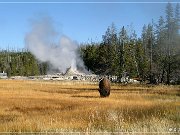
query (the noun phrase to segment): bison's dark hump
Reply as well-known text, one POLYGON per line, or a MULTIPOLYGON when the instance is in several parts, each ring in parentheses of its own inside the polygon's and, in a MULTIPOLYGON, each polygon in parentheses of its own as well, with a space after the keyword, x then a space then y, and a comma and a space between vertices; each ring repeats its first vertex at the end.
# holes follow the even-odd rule
POLYGON ((110 95, 110 82, 107 78, 103 78, 99 83, 99 92, 101 97, 106 97, 110 95))

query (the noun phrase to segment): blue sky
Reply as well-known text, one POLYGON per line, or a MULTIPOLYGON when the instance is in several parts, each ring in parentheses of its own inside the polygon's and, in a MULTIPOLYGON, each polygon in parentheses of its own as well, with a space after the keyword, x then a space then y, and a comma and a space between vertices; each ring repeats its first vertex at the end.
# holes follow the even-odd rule
MULTIPOLYGON (((140 33, 144 24, 148 24, 153 18, 156 22, 160 15, 164 15, 166 3, 136 3, 135 0, 128 0, 134 3, 42 3, 46 0, 39 0, 40 3, 0 3, 0 48, 6 49, 7 48, 24 48, 24 38, 27 32, 30 31, 30 19, 45 15, 49 16, 53 19, 53 23, 56 31, 62 34, 66 35, 79 43, 84 42, 88 42, 88 39, 92 39, 92 41, 101 41, 102 37, 106 30, 113 22, 117 27, 117 29, 121 28, 123 25, 126 26, 132 24, 136 32, 140 35, 140 33)), ((9 0, 9 2, 15 2, 15 0, 9 0)), ((108 2, 107 0, 98 0, 101 1, 108 2)), ((70 0, 73 2, 78 2, 74 0, 70 0)), ((164 2, 163 0, 159 0, 159 2, 164 2)), ((148 0, 142 1, 147 2, 148 0)), ((83 0, 79 0, 79 2, 83 0)), ((55 0, 53 1, 59 1, 55 0)))

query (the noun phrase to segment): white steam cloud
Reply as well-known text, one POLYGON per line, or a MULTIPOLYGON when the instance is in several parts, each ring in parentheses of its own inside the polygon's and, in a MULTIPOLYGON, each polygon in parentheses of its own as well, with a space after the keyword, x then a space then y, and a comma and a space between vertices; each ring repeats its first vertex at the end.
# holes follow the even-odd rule
POLYGON ((53 26, 52 19, 49 17, 42 17, 40 18, 32 21, 31 24, 31 31, 25 35, 25 43, 27 48, 32 54, 36 56, 37 59, 43 62, 48 62, 54 67, 52 68, 58 69, 62 72, 65 72, 67 68, 71 67, 75 70, 77 70, 76 66, 80 67, 81 69, 85 69, 84 66, 83 62, 77 52, 77 43, 76 43, 66 36, 61 36, 58 42, 57 39, 57 35, 58 35, 53 26))

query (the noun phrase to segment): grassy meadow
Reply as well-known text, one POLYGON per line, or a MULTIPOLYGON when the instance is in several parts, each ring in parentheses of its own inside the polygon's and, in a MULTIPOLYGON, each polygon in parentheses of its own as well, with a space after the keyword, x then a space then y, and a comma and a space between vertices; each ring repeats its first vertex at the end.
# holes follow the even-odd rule
POLYGON ((180 86, 151 86, 129 85, 111 85, 111 96, 107 98, 100 98, 98 91, 98 83, 89 83, 74 81, 70 82, 62 81, 38 81, 16 80, 0 80, 0 132, 84 132, 88 133, 89 132, 180 132, 180 86))

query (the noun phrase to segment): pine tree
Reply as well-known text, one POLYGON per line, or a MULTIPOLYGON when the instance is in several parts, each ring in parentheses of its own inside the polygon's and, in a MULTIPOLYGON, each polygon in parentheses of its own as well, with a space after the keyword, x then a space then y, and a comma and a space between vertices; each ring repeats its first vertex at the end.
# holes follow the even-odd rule
POLYGON ((125 46, 128 42, 128 38, 127 31, 126 31, 124 26, 123 26, 119 33, 119 62, 120 70, 120 74, 124 72, 126 72, 125 69, 125 46))
POLYGON ((172 68, 171 72, 172 70, 171 75, 171 79, 176 82, 180 82, 180 67, 179 69, 180 61, 179 63, 180 59, 180 43, 179 45, 180 41, 180 8, 179 3, 177 3, 175 9, 174 25, 174 31, 173 46, 172 48, 173 50, 171 58, 171 70, 172 68))
POLYGON ((117 46, 118 40, 117 35, 116 28, 114 24, 113 22, 112 25, 106 29, 105 35, 103 35, 103 43, 101 49, 104 50, 104 54, 103 52, 100 57, 104 56, 104 61, 106 64, 106 69, 104 73, 105 74, 109 75, 114 74, 116 74, 117 57, 117 46))
POLYGON ((144 47, 144 52, 146 55, 147 51, 147 39, 148 41, 147 36, 147 27, 148 26, 144 25, 142 31, 141 40, 142 38, 142 44, 144 47))
POLYGON ((170 80, 171 66, 171 59, 172 51, 173 43, 174 31, 173 27, 174 29, 174 23, 173 12, 173 8, 171 3, 168 3, 166 7, 166 20, 167 36, 167 66, 168 64, 167 69, 167 84, 170 84, 170 80))
POLYGON ((155 54, 154 58, 155 57, 156 69, 157 75, 158 73, 159 82, 162 83, 164 82, 164 78, 166 65, 165 60, 166 62, 166 46, 165 48, 166 40, 166 35, 165 22, 163 17, 161 15, 158 22, 158 24, 156 26, 156 41, 155 54))
POLYGON ((175 30, 176 34, 179 34, 180 24, 180 8, 179 3, 176 4, 175 13, 175 20, 174 18, 175 22, 175 30))

